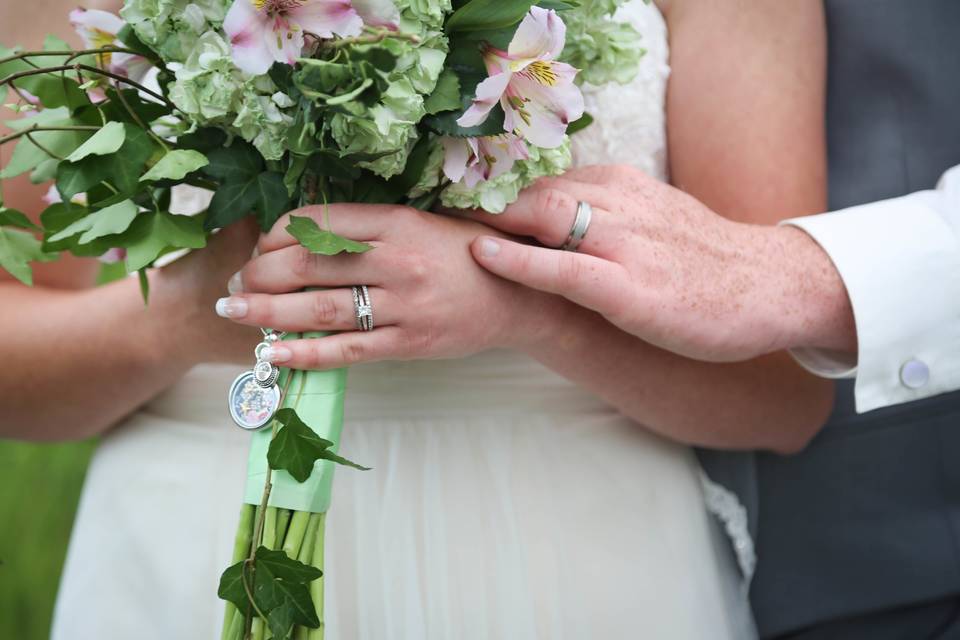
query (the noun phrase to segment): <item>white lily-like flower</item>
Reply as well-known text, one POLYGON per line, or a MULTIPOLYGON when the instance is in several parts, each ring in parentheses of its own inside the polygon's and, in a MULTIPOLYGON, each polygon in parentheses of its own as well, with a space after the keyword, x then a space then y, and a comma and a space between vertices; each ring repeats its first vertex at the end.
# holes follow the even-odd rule
POLYGON ((293 65, 301 55, 305 42, 305 35, 310 34, 320 38, 331 38, 335 36, 352 36, 360 33, 364 22, 349 0, 235 0, 227 14, 223 26, 232 44, 232 58, 240 69, 254 75, 264 74, 276 62, 293 65))
POLYGON ((506 52, 488 46, 484 53, 484 58, 490 77, 478 84, 473 105, 456 121, 463 127, 475 126, 484 122, 495 105, 500 103, 505 113, 504 130, 518 134, 535 146, 546 148, 555 148, 561 146, 568 125, 582 116, 584 111, 583 95, 573 81, 577 70, 568 64, 556 61, 565 43, 566 27, 555 11, 534 6, 519 26, 506 52))
MULTIPOLYGON (((71 24, 83 41, 85 46, 90 49, 98 49, 110 47, 123 48, 123 44, 117 39, 117 35, 126 23, 120 17, 107 11, 78 8, 70 12, 69 17, 71 24)), ((99 62, 105 69, 136 81, 142 80, 152 67, 149 61, 139 55, 120 52, 107 52, 98 55, 99 62)))
POLYGON ((525 142, 514 134, 506 133, 498 136, 461 138, 445 137, 441 139, 444 149, 444 162, 443 169, 445 176, 454 183, 462 182, 471 189, 481 182, 491 180, 511 170, 515 161, 529 158, 525 142))

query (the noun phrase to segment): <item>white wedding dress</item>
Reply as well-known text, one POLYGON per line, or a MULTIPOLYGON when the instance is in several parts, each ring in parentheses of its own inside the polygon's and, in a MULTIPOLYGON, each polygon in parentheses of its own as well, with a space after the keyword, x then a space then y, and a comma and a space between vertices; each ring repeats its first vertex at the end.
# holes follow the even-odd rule
MULTIPOLYGON (((626 420, 596 398, 529 359, 511 352, 492 352, 461 360, 379 364, 351 370, 341 452, 375 469, 368 472, 337 469, 327 535, 327 637, 333 640, 469 640, 598 639, 740 640, 753 637, 740 578, 704 508, 698 465, 690 450, 665 441, 626 420)), ((105 437, 90 467, 69 551, 55 616, 53 640, 213 640, 218 637, 223 604, 216 597, 219 574, 228 564, 244 482, 249 436, 231 424, 224 397, 238 367, 200 366, 105 437)), ((629 86, 587 91, 588 108, 597 122, 576 139, 577 163, 630 163, 665 178, 664 93, 669 72, 666 27, 655 7, 636 0, 623 8, 621 18, 636 21, 648 50, 640 76, 629 86)))

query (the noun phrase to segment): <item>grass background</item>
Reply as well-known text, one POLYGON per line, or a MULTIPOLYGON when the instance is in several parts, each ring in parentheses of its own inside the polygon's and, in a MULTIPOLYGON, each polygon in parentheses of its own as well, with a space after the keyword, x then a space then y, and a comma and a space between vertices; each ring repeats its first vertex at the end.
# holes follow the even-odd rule
POLYGON ((58 584, 76 508, 88 462, 94 447, 94 442, 55 444, 31 444, 0 440, 0 638, 22 640, 47 640, 58 584))

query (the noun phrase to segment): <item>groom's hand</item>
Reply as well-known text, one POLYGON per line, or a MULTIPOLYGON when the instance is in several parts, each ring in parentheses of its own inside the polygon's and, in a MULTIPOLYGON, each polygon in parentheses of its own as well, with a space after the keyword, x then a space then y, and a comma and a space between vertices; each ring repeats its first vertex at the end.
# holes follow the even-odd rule
POLYGON ((846 291, 828 256, 803 232, 794 228, 742 224, 723 218, 692 197, 631 167, 595 166, 572 171, 560 178, 543 179, 521 194, 519 200, 498 217, 475 212, 470 215, 503 232, 536 238, 543 248, 491 237, 479 237, 471 248, 478 263, 495 274, 533 288, 558 294, 600 313, 616 326, 656 345, 692 358, 714 361, 740 361, 785 348, 802 346, 856 350, 852 313, 846 291), (580 200, 592 204, 593 221, 577 253, 554 250, 567 240, 580 200))

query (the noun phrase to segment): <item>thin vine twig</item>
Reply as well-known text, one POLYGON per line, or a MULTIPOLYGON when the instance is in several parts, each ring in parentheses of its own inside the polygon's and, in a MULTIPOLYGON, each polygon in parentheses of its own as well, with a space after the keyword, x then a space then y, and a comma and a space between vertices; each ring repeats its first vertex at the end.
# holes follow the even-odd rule
POLYGON ((71 65, 62 65, 40 69, 19 72, 10 75, 0 81, 0 85, 8 84, 25 77, 70 70, 85 71, 98 74, 129 85, 159 100, 163 103, 172 108, 177 108, 166 97, 148 88, 143 85, 124 76, 89 65, 76 63, 71 65))
POLYGON ((64 126, 46 126, 34 125, 23 130, 15 132, 6 136, 0 137, 0 145, 1 145, 27 135, 38 132, 51 131, 98 131, 101 127, 84 125, 64 126))
POLYGON ((137 52, 129 49, 118 47, 100 47, 102 48, 80 50, 74 51, 70 50, 58 51, 27 51, 0 59, 0 64, 3 64, 14 61, 19 60, 32 64, 29 58, 36 57, 69 56, 68 61, 84 55, 92 55, 106 53, 128 53, 136 55, 141 55, 137 52))

